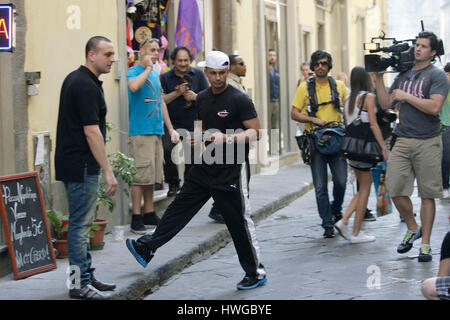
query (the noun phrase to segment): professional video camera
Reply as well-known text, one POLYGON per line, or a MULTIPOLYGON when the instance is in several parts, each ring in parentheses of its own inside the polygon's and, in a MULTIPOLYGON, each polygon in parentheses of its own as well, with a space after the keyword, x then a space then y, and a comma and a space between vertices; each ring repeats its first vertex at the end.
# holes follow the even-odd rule
MULTIPOLYGON (((386 38, 384 32, 382 32, 382 36, 372 38, 370 43, 364 43, 364 49, 368 50, 372 53, 380 52, 391 53, 390 57, 385 57, 375 54, 371 54, 365 55, 365 68, 367 72, 389 72, 385 69, 392 67, 393 71, 390 72, 404 72, 414 67, 415 57, 414 51, 417 38, 397 41, 395 38, 386 38), (380 43, 375 40, 388 41, 392 41, 392 45, 388 47, 381 47, 380 43)), ((439 44, 436 56, 444 55, 444 49, 442 40, 439 40, 439 44)), ((422 31, 424 31, 423 21, 421 21, 422 27, 422 31)))
POLYGON ((402 40, 398 41, 394 38, 386 38, 383 31, 383 35, 379 37, 375 37, 371 39, 371 43, 365 43, 363 48, 371 53, 379 52, 392 53, 390 57, 383 57, 377 54, 371 54, 365 55, 365 67, 367 72, 386 72, 387 67, 392 67, 395 71, 393 72, 403 72, 412 68, 414 64, 415 58, 414 51, 416 39, 402 40), (375 42, 375 40, 389 40, 393 41, 393 45, 386 47, 381 47, 380 42, 375 42), (412 42, 412 46, 410 46, 408 42, 412 42))

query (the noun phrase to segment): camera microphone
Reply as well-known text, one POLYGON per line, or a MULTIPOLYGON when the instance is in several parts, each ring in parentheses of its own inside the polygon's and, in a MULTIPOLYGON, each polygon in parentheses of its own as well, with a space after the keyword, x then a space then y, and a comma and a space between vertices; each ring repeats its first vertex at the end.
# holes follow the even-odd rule
POLYGON ((405 51, 409 49, 409 44, 407 43, 399 43, 401 44, 396 44, 387 48, 382 48, 381 51, 386 52, 396 53, 400 53, 405 51))

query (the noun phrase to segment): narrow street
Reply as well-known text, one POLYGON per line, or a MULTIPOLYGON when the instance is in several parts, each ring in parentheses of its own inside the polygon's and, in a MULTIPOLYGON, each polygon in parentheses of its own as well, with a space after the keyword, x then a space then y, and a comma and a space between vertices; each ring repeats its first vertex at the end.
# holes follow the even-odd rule
MULTIPOLYGON (((261 259, 268 273, 268 282, 263 286, 254 290, 242 291, 236 290, 236 284, 243 276, 233 245, 229 244, 210 258, 194 265, 173 277, 156 292, 146 297, 147 300, 188 300, 192 299, 223 300, 304 300, 424 300, 420 290, 421 283, 424 279, 436 275, 439 263, 441 242, 445 234, 450 228, 448 216, 450 204, 449 200, 436 200, 437 212, 432 237, 433 262, 429 263, 419 263, 416 258, 421 240, 416 241, 412 250, 402 256, 395 251, 402 239, 407 227, 400 220, 396 209, 392 214, 377 218, 377 221, 363 223, 363 231, 378 238, 375 242, 363 244, 351 244, 336 233, 336 237, 332 239, 323 239, 319 218, 317 214, 314 194, 313 190, 263 221, 257 227, 257 237, 259 241, 261 259)), ((352 185, 348 184, 344 206, 344 211, 353 196, 352 185)), ((375 209, 375 194, 373 188, 369 201, 369 208, 375 209)), ((420 201, 416 195, 413 199, 415 211, 419 207, 420 201)))

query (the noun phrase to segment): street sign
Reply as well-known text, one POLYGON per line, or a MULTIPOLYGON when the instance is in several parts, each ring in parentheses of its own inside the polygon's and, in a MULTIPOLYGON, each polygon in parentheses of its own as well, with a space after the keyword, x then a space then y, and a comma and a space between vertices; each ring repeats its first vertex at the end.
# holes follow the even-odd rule
POLYGON ((12 4, 0 4, 0 51, 12 52, 13 50, 14 39, 13 20, 13 12, 14 8, 12 4))

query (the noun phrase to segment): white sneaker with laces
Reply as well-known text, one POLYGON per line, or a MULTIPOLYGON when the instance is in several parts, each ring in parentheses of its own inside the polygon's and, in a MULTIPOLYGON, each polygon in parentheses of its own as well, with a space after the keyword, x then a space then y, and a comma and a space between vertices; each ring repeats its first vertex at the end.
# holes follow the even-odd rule
POLYGON ((340 235, 347 240, 350 240, 351 236, 351 235, 350 231, 349 231, 347 226, 343 223, 342 219, 337 222, 336 221, 335 225, 334 225, 340 235))
POLYGON ((367 235, 362 232, 361 232, 356 236, 351 235, 350 242, 353 244, 359 243, 372 242, 376 240, 376 237, 374 236, 367 235))

